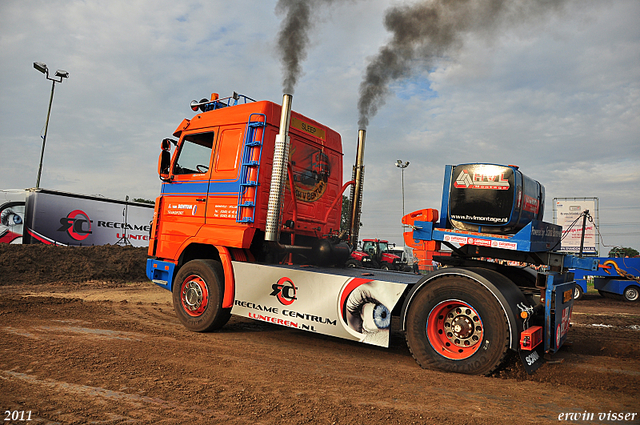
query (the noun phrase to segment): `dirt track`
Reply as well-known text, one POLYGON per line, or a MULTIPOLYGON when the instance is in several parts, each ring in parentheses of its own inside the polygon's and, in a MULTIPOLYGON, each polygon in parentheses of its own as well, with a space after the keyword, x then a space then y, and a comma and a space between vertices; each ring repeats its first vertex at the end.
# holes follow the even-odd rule
MULTIPOLYGON (((389 423, 394 424, 431 423, 471 424, 556 423, 563 413, 593 414, 593 421, 573 420, 568 423, 640 423, 637 414, 630 420, 607 420, 608 413, 640 413, 638 390, 640 386, 640 305, 593 296, 576 303, 570 338, 574 343, 557 354, 534 375, 529 377, 514 359, 493 377, 464 376, 420 369, 410 355, 401 333, 393 332, 391 349, 381 349, 233 317, 220 333, 192 334, 179 325, 172 308, 170 294, 149 282, 110 282, 70 279, 38 285, 6 281, 8 266, 6 251, 0 250, 0 406, 4 419, 14 411, 31 412, 31 423, 81 424, 86 423, 173 423, 288 424, 295 423, 358 424, 389 423)), ((144 258, 144 254, 128 252, 126 257, 144 258)))

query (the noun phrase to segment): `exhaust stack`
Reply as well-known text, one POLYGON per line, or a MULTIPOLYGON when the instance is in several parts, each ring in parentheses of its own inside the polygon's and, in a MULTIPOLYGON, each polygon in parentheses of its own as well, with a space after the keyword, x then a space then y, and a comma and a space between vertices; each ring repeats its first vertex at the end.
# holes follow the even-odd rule
POLYGON ((276 137, 275 142, 272 172, 267 213, 265 235, 265 241, 279 242, 281 223, 281 210, 283 206, 284 198, 284 189, 287 178, 287 167, 289 156, 289 148, 290 144, 289 131, 291 112, 292 95, 288 94, 283 94, 282 109, 280 121, 279 133, 276 137))
POLYGON ((351 246, 355 249, 358 242, 359 233, 363 191, 364 177, 364 153, 366 130, 362 129, 359 129, 358 134, 356 160, 353 170, 353 179, 355 183, 351 193, 351 207, 352 205, 350 221, 350 240, 351 246))

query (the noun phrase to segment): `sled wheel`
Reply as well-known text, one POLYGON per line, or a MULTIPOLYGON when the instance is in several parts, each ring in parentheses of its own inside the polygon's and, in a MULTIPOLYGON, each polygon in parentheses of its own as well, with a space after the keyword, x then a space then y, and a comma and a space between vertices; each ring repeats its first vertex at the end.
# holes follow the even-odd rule
POLYGON ((623 294, 624 299, 628 301, 637 301, 640 295, 639 288, 635 286, 630 286, 625 289, 625 290, 623 294))
POLYGON ((416 294, 407 312, 406 337, 409 348, 419 365, 423 367, 470 374, 490 374, 500 365, 507 353, 509 341, 509 328, 502 308, 490 292, 470 279, 458 276, 447 276, 434 280, 416 294))
POLYGON ((580 285, 576 284, 574 286, 574 300, 579 300, 583 298, 584 293, 580 285))
POLYGON ((217 260, 191 260, 180 268, 173 285, 173 303, 176 314, 181 323, 190 331, 203 332, 221 328, 229 320, 231 309, 222 309, 222 300, 224 291, 222 266, 217 260))

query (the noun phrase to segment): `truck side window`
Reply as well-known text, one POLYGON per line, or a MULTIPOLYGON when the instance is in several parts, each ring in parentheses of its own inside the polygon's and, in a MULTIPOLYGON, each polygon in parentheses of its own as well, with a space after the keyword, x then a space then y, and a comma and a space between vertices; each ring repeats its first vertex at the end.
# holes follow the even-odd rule
POLYGON ((202 174, 208 171, 210 162, 211 154, 214 138, 214 132, 189 135, 184 137, 182 145, 174 166, 174 174, 202 174))

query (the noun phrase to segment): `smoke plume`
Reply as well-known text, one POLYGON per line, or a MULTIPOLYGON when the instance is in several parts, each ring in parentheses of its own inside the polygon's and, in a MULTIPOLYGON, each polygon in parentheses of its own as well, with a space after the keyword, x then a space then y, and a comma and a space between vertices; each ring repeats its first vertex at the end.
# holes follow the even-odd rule
POLYGON ((302 72, 302 68, 301 63, 307 58, 307 49, 309 41, 309 37, 308 33, 312 26, 312 14, 317 6, 322 4, 328 5, 337 0, 279 0, 276 6, 276 14, 285 14, 278 36, 278 43, 277 47, 279 52, 284 70, 283 85, 283 92, 289 94, 293 94, 295 86, 302 72))
POLYGON ((311 2, 300 0, 279 0, 276 6, 276 12, 279 13, 287 12, 278 35, 278 47, 284 69, 283 88, 284 93, 293 94, 296 83, 302 71, 301 62, 307 57, 307 47, 309 40, 308 32, 310 27, 311 2))
POLYGON ((360 97, 358 102, 359 118, 359 128, 366 129, 370 119, 384 103, 385 98, 389 93, 389 85, 391 81, 411 76, 416 64, 420 63, 425 69, 431 69, 440 58, 454 55, 462 47, 464 36, 471 34, 490 35, 510 25, 518 25, 562 9, 568 0, 429 0, 410 5, 403 5, 391 8, 386 12, 384 22, 386 29, 392 33, 392 39, 388 44, 382 47, 366 68, 365 76, 360 86, 360 97))

